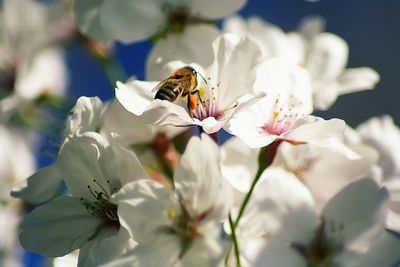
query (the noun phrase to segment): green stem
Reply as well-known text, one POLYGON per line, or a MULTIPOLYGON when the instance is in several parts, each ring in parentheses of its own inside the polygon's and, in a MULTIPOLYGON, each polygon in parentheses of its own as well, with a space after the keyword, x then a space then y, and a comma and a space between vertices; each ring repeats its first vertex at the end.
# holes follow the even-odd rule
POLYGON ((173 171, 171 167, 170 167, 168 163, 166 163, 163 159, 157 152, 153 151, 158 162, 163 172, 172 183, 173 181, 173 171))
MULTIPOLYGON (((229 220, 229 224, 232 232, 231 235, 232 240, 233 244, 236 261, 236 265, 237 267, 241 267, 242 266, 240 260, 240 253, 239 246, 235 231, 235 226, 230 213, 228 218, 229 220)), ((229 258, 229 255, 228 256, 229 258)))

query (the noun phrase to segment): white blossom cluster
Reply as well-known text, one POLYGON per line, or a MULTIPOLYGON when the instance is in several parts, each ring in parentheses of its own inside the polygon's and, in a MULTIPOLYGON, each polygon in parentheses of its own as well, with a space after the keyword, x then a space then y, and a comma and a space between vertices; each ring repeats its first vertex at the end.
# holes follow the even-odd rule
POLYGON ((52 266, 166 267, 400 267, 400 129, 388 115, 372 118, 354 129, 338 118, 326 119, 313 115, 314 111, 329 109, 340 95, 374 88, 379 79, 378 73, 369 67, 347 68, 349 47, 341 37, 324 31, 324 21, 318 17, 309 17, 302 22, 297 30, 288 33, 258 17, 243 18, 235 14, 246 4, 246 0, 143 0, 131 1, 97 0, 54 1, 50 4, 32 0, 3 0, 0 21, 0 55, 0 226, 6 232, 0 236, 0 266, 22 266, 18 262, 16 232, 23 248, 52 260, 52 266), (67 81, 65 66, 59 47, 60 40, 81 40, 94 55, 105 60, 110 57, 110 43, 117 41, 129 44, 150 39, 154 44, 147 58, 145 70, 146 80, 131 79, 115 82, 115 99, 103 103, 98 97, 80 96, 66 119, 54 163, 35 172, 34 156, 24 129, 12 119, 19 110, 36 105, 43 94, 63 98, 67 81), (220 139, 223 130, 232 136, 223 144, 220 139), (23 201, 33 207, 29 213, 20 206, 23 201), (218 28, 216 22, 221 19, 224 23, 218 28), (160 90, 168 96, 159 98, 160 90), (20 168, 21 160, 28 169, 20 168))

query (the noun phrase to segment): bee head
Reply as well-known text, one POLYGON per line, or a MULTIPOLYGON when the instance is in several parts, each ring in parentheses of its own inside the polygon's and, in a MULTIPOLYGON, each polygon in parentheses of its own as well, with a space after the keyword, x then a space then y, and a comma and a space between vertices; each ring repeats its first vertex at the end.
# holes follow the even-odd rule
POLYGON ((191 72, 195 75, 197 76, 198 73, 205 82, 207 85, 207 82, 203 76, 193 68, 190 66, 185 66, 183 69, 187 70, 191 72))
POLYGON ((185 66, 183 69, 187 70, 191 72, 196 75, 197 73, 197 71, 193 68, 189 66, 185 66))

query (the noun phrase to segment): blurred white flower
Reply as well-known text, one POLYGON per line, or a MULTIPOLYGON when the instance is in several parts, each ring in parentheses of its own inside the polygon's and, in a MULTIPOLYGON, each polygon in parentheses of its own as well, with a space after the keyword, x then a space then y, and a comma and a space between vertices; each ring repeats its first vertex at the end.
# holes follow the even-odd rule
MULTIPOLYGON (((199 125, 207 133, 212 133, 216 132, 226 125, 230 118, 236 113, 241 112, 244 108, 257 99, 257 96, 244 99, 240 98, 251 93, 256 80, 257 68, 260 62, 260 53, 258 47, 252 42, 245 38, 239 38, 237 35, 227 34, 219 37, 213 42, 214 58, 213 64, 203 71, 201 66, 195 67, 196 71, 206 78, 207 83, 198 78, 198 88, 201 101, 199 100, 196 107, 190 111, 175 103, 164 100, 154 99, 154 95, 151 91, 159 82, 153 82, 135 81, 125 84, 117 82, 116 97, 127 110, 138 116, 140 116, 147 122, 158 125, 171 125, 180 126, 199 125)), ((264 94, 260 93, 258 97, 264 94)))
POLYGON ((189 24, 201 22, 203 20, 214 20, 228 15, 233 13, 239 9, 245 4, 246 0, 225 0, 221 1, 187 0, 168 0, 164 1, 152 0, 130 1, 122 1, 104 0, 102 1, 76 1, 75 6, 75 13, 77 20, 77 24, 82 32, 100 41, 106 42, 117 40, 127 43, 143 40, 151 37, 158 33, 173 32, 181 32, 189 24))
MULTIPOLYGON (((359 157, 354 159, 329 147, 316 146, 312 144, 294 145, 285 142, 279 145, 276 155, 272 164, 274 166, 278 166, 297 176, 301 181, 311 192, 314 198, 317 209, 320 212, 327 202, 338 192, 353 180, 366 177, 371 174, 371 167, 378 161, 378 155, 374 149, 364 145, 356 145, 346 144, 345 140, 338 139, 334 142, 338 144, 343 143, 342 146, 347 146, 349 151, 354 151, 359 157)), ((338 136, 332 138, 340 138, 338 136)))
POLYGON ((0 203, 4 201, 10 200, 9 194, 12 187, 23 181, 27 177, 33 174, 36 168, 36 161, 33 152, 36 141, 36 136, 28 131, 22 131, 22 129, 17 128, 4 125, 5 124, 0 123, 0 145, 1 149, 0 158, 0 203))
POLYGON ((373 179, 360 179, 350 184, 333 197, 325 206, 320 216, 317 215, 312 196, 300 181, 293 175, 277 168, 269 168, 263 173, 240 223, 238 232, 244 239, 242 247, 242 254, 253 266, 274 267, 329 266, 390 267, 399 261, 398 250, 400 240, 390 233, 385 231, 384 220, 388 202, 387 192, 379 187, 373 179))
POLYGON ((189 142, 186 150, 182 156, 174 175, 174 190, 152 181, 140 181, 131 183, 122 188, 119 193, 115 195, 115 201, 119 203, 119 212, 121 216, 121 223, 129 229, 131 235, 139 244, 133 251, 126 256, 106 266, 146 266, 150 267, 163 266, 180 266, 184 267, 207 266, 213 267, 224 258, 224 243, 221 239, 221 219, 226 218, 229 206, 229 196, 226 191, 220 171, 219 152, 217 145, 207 135, 202 135, 202 138, 192 137, 189 142))
POLYGON ((382 171, 382 184, 389 190, 390 202, 390 210, 387 219, 387 225, 389 229, 400 232, 400 148, 400 130, 398 126, 396 126, 393 120, 389 115, 384 115, 386 116, 372 118, 357 127, 357 130, 360 134, 364 143, 370 145, 378 151, 379 155, 379 160, 377 164, 382 171))
POLYGON ((67 136, 59 154, 57 164, 60 174, 65 182, 72 196, 61 196, 44 205, 37 208, 25 217, 21 225, 20 241, 24 248, 44 256, 51 257, 63 256, 79 248, 80 250, 79 265, 86 266, 97 266, 122 254, 127 249, 132 248, 134 242, 130 239, 127 231, 122 224, 118 208, 118 202, 113 201, 112 196, 119 191, 124 184, 147 177, 134 153, 125 149, 117 143, 110 143, 102 136, 93 132, 87 132, 80 135, 67 136))
POLYGON ((347 43, 340 37, 334 34, 320 31, 324 30, 323 22, 319 17, 314 16, 304 20, 298 32, 294 32, 286 34, 278 27, 264 21, 257 17, 251 17, 246 21, 239 17, 233 17, 226 20, 225 25, 225 31, 237 33, 248 36, 257 42, 262 49, 264 57, 281 57, 290 60, 294 63, 305 67, 311 75, 314 106, 319 109, 324 110, 328 109, 336 100, 339 95, 351 93, 374 88, 379 79, 379 74, 372 69, 367 67, 353 68, 346 69, 349 51, 347 43))
POLYGON ((2 233, 0 236, 0 266, 15 267, 23 267, 22 256, 22 249, 19 247, 17 238, 18 232, 18 224, 21 218, 21 212, 19 207, 14 203, 11 205, 4 205, 4 203, 0 203, 0 228, 2 229, 2 233))
POLYGON ((1 25, 0 30, 0 108, 1 118, 6 121, 12 113, 16 111, 27 102, 29 102, 42 95, 46 95, 54 97, 59 97, 64 95, 67 81, 67 72, 64 60, 64 55, 60 47, 52 46, 57 39, 53 35, 55 27, 59 26, 65 20, 67 20, 67 14, 63 1, 57 1, 48 5, 32 0, 23 1, 21 0, 4 0, 0 14, 1 25))

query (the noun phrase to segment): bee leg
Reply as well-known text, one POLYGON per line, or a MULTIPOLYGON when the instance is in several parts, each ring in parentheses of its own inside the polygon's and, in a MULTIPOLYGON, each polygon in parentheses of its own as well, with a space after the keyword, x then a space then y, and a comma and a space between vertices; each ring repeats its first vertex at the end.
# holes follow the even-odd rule
POLYGON ((197 96, 201 103, 205 103, 204 102, 201 97, 200 94, 200 90, 195 90, 190 93, 192 95, 197 94, 197 96))
POLYGON ((193 118, 193 111, 196 107, 197 103, 197 98, 192 94, 188 94, 188 98, 187 105, 190 117, 193 118))

